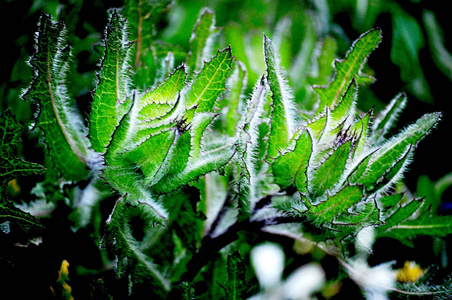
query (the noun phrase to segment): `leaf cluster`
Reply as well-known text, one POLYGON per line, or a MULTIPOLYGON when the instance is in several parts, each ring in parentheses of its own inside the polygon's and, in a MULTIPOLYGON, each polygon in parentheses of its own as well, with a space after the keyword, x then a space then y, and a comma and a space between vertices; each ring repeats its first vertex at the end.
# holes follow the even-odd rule
MULTIPOLYGON (((69 91, 68 75, 72 58, 66 26, 45 14, 41 16, 35 38, 35 51, 29 61, 33 75, 29 86, 21 97, 36 106, 33 131, 42 138, 46 154, 45 167, 18 158, 15 152, 21 130, 10 111, 2 112, 0 127, 1 144, 0 185, 2 228, 10 228, 16 222, 22 226, 40 226, 38 219, 16 207, 6 196, 6 184, 17 177, 45 173, 46 180, 34 189, 35 196, 42 192, 44 202, 63 201, 72 211, 73 230, 80 230, 92 226, 96 242, 102 250, 104 264, 114 264, 115 278, 123 289, 116 294, 131 297, 144 294, 160 297, 243 299, 256 293, 256 283, 248 259, 249 250, 268 234, 289 237, 296 240, 307 235, 316 242, 330 241, 334 246, 326 251, 345 261, 350 258, 349 246, 355 243, 356 235, 369 227, 375 228, 378 237, 391 237, 411 246, 415 236, 445 237, 452 232, 451 217, 437 215, 439 199, 431 197, 410 199, 396 189, 419 144, 439 122, 442 113, 427 113, 397 134, 391 136, 395 121, 406 105, 407 95, 400 93, 380 112, 362 112, 358 107, 360 87, 376 80, 366 72, 367 59, 383 40, 380 29, 372 29, 361 35, 342 58, 333 61, 331 78, 327 70, 309 83, 315 83, 312 96, 299 97, 299 89, 292 87, 289 80, 298 69, 285 71, 284 45, 281 32, 271 32, 273 38, 263 35, 262 71, 253 67, 253 56, 244 54, 245 44, 224 46, 222 39, 238 35, 237 28, 231 27, 222 32, 216 25, 214 11, 202 9, 192 31, 187 49, 156 39, 160 17, 170 9, 170 1, 145 2, 125 1, 123 8, 111 10, 102 41, 103 50, 86 121, 69 91), (108 203, 107 215, 98 213, 102 203, 108 203), (207 288, 199 288, 206 279, 212 284, 207 288)), ((321 59, 332 61, 328 44, 335 42, 325 38, 321 59)), ((286 21, 282 20, 279 28, 282 32, 286 21)))

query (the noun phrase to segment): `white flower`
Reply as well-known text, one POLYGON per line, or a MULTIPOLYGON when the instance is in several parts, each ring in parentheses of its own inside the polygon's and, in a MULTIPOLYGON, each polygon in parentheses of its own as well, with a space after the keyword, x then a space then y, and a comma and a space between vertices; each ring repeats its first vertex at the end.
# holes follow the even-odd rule
POLYGON ((356 240, 356 247, 358 251, 365 252, 370 252, 372 251, 372 247, 375 240, 376 236, 375 228, 370 226, 366 227, 365 227, 358 232, 356 240))
POLYGON ((251 258, 257 278, 261 287, 261 292, 250 299, 256 300, 280 300, 284 299, 299 300, 311 299, 311 295, 322 288, 325 282, 325 275, 323 269, 317 263, 310 263, 302 266, 296 270, 282 283, 281 279, 284 266, 284 254, 280 246, 272 243, 265 243, 254 248, 251 252, 251 258))
POLYGON ((319 264, 315 263, 310 263, 300 267, 296 270, 288 277, 284 283, 283 287, 284 299, 310 299, 311 295, 315 292, 319 291, 323 287, 325 283, 325 275, 324 271, 319 264))
POLYGON ((369 266, 365 257, 359 257, 351 262, 348 271, 350 278, 354 281, 365 291, 367 299, 377 300, 384 299, 388 299, 386 295, 390 289, 394 288, 396 281, 396 275, 392 268, 393 262, 389 262, 378 265, 374 267, 369 266))
POLYGON ((251 257, 255 271, 257 277, 261 287, 265 289, 279 284, 280 283, 283 270, 285 257, 283 252, 280 246, 276 244, 270 243, 266 243, 253 248, 251 253, 251 257))

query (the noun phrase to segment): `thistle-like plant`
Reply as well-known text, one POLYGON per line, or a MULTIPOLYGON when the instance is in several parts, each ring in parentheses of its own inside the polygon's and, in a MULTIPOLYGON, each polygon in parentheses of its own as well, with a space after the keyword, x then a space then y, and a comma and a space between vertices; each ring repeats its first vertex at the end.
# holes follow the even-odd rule
MULTIPOLYGON (((248 83, 244 65, 233 57, 233 49, 227 47, 210 57, 217 33, 213 11, 203 10, 194 29, 185 63, 173 68, 182 54, 179 48, 158 43, 143 32, 143 12, 134 8, 131 1, 123 11, 128 21, 116 10, 112 11, 104 36, 104 54, 101 62, 87 126, 67 92, 66 73, 71 51, 65 44, 66 33, 62 22, 55 22, 48 16, 42 15, 36 39, 36 51, 29 62, 35 74, 24 98, 37 104, 36 128, 42 131, 50 163, 46 168, 56 170, 64 182, 89 183, 99 202, 106 192, 117 200, 107 220, 101 244, 112 257, 119 280, 131 295, 145 292, 164 297, 176 292, 188 299, 193 296, 193 283, 211 276, 222 286, 213 285, 205 297, 227 294, 233 299, 248 296, 245 262, 238 250, 249 243, 241 234, 269 232, 297 239, 307 233, 316 241, 331 240, 336 247, 334 253, 344 262, 348 257, 347 245, 354 242, 355 236, 366 227, 374 227, 379 237, 393 237, 407 244, 417 235, 444 236, 452 232, 450 217, 436 215, 431 201, 420 199, 407 200, 394 191, 421 140, 434 128, 441 117, 440 113, 426 114, 395 136, 387 136, 407 101, 404 94, 399 95, 381 112, 362 113, 357 109, 358 86, 372 82, 373 78, 361 72, 367 58, 381 41, 381 30, 371 30, 359 37, 344 58, 334 62, 335 74, 329 85, 313 87, 318 99, 318 109, 310 114, 303 113, 303 107, 293 96, 280 63, 278 51, 270 38, 264 36, 263 43, 266 71, 256 83, 250 96, 244 95, 248 83), (228 271, 217 275, 215 263, 228 271), (129 29, 134 37, 135 43, 129 38, 129 29), (225 256, 216 256, 220 249, 225 256), (151 52, 159 47, 162 52, 151 52)), ((13 170, 19 169, 14 160, 7 160, 13 170)), ((5 112, 1 119, 11 119, 5 112)))

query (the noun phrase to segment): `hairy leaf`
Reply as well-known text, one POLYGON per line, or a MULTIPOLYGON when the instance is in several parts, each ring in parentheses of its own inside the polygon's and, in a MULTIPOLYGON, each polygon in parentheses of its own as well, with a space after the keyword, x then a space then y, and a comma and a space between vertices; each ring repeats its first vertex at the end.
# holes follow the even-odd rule
POLYGON ((134 284, 148 280, 152 278, 152 284, 154 285, 156 294, 167 292, 170 287, 170 280, 164 274, 161 266, 158 266, 146 253, 147 248, 153 244, 148 242, 156 238, 152 237, 159 234, 163 229, 160 217, 156 215, 154 210, 150 208, 145 204, 141 204, 132 208, 122 196, 117 202, 112 213, 107 221, 106 233, 102 242, 102 246, 107 248, 116 258, 116 272, 118 277, 128 277, 129 285, 133 287, 134 284), (145 223, 146 228, 143 236, 134 231, 133 224, 134 220, 140 220, 145 223))
POLYGON ((241 104, 242 100, 242 96, 247 85, 247 75, 245 67, 241 62, 235 60, 235 67, 233 72, 228 82, 229 96, 229 104, 228 111, 226 115, 226 125, 225 123, 226 131, 229 136, 233 136, 242 114, 242 108, 241 104))
POLYGON ((126 20, 121 18, 120 14, 115 10, 112 14, 105 32, 105 46, 104 55, 101 62, 101 69, 91 108, 89 134, 93 150, 100 153, 105 153, 114 132, 124 114, 130 109, 131 101, 127 99, 130 95, 129 86, 129 68, 128 61, 132 44, 128 39, 127 33, 126 20))
MULTIPOLYGON (((210 111, 213 109, 215 102, 220 94, 225 90, 225 84, 230 72, 232 69, 232 54, 230 48, 226 48, 226 49, 219 51, 209 62, 205 64, 202 70, 196 76, 186 92, 185 97, 185 106, 187 110, 194 108, 197 113, 210 111)), ((191 121, 190 117, 187 121, 191 121)))
POLYGON ((144 61, 143 56, 146 55, 148 47, 150 47, 154 39, 157 28, 157 22, 161 16, 162 11, 170 5, 171 1, 169 0, 162 1, 130 0, 126 0, 124 4, 122 12, 127 19, 129 24, 130 39, 136 41, 136 45, 133 50, 134 54, 134 59, 133 59, 135 68, 141 67, 144 61))
POLYGON ((356 204, 361 201, 364 195, 361 186, 356 186, 348 185, 333 195, 327 195, 327 199, 317 204, 311 204, 308 200, 304 201, 305 204, 308 208, 307 215, 314 220, 317 224, 330 223, 340 214, 346 214, 348 209, 356 204))
POLYGON ((415 199, 407 202, 400 193, 392 196, 387 196, 380 201, 387 211, 384 214, 385 220, 385 224, 377 229, 379 236, 395 238, 399 240, 403 243, 409 246, 413 246, 413 239, 418 236, 423 235, 444 237, 452 233, 452 217, 448 216, 441 216, 437 214, 438 206, 442 199, 436 198, 430 194, 426 199, 415 199))
POLYGON ((357 120, 348 130, 351 135, 355 136, 356 141, 355 143, 353 155, 355 157, 359 157, 363 154, 365 149, 369 148, 369 126, 372 113, 373 112, 369 112, 357 120))
POLYGON ((326 105, 330 107, 338 103, 354 77, 358 84, 365 83, 372 81, 372 78, 361 73, 361 71, 369 55, 378 45, 382 39, 380 30, 371 30, 364 34, 354 43, 352 48, 343 60, 335 60, 335 68, 336 72, 334 77, 327 87, 314 87, 316 92, 319 96, 321 110, 326 105))
POLYGON ((385 224, 377 229, 379 236, 395 238, 412 247, 412 242, 413 238, 419 235, 424 235, 439 236, 443 237, 452 233, 452 218, 449 216, 441 216, 433 215, 430 210, 422 211, 422 208, 425 204, 423 199, 415 199, 406 204, 398 204, 397 209, 390 214, 385 220, 385 224))
POLYGON ((264 112, 264 106, 266 101, 267 89, 263 76, 260 81, 257 82, 252 95, 248 101, 245 111, 237 131, 237 156, 236 171, 239 178, 235 181, 235 185, 233 191, 238 201, 238 207, 243 216, 248 216, 251 212, 252 207, 255 203, 256 199, 256 190, 255 186, 257 178, 257 157, 259 149, 259 134, 258 127, 262 120, 262 115, 264 112))
POLYGON ((34 75, 30 86, 23 96, 24 100, 31 100, 38 104, 38 110, 35 124, 43 131, 48 152, 56 168, 66 180, 77 181, 87 178, 89 172, 89 142, 86 138, 86 130, 81 116, 75 106, 75 102, 68 97, 65 79, 70 55, 69 49, 66 45, 66 30, 63 22, 53 22, 50 16, 42 15, 40 19, 39 28, 35 42, 35 52, 29 62, 33 69, 34 75))
POLYGON ((376 118, 373 123, 372 129, 373 133, 373 141, 376 145, 384 140, 385 136, 388 132, 394 125, 394 123, 397 119, 400 113, 405 107, 407 102, 407 98, 405 94, 400 94, 392 100, 383 111, 380 112, 376 118))
POLYGON ((337 148, 319 167, 319 168, 312 172, 312 178, 308 182, 308 188, 309 192, 316 196, 322 196, 325 192, 329 191, 333 191, 343 175, 347 161, 349 157, 350 151, 352 145, 351 141, 347 141, 337 148))
POLYGON ((286 148, 295 130, 295 126, 293 100, 292 92, 286 82, 285 76, 280 65, 280 59, 273 43, 268 37, 264 35, 264 51, 267 68, 267 79, 272 95, 272 115, 270 123, 270 134, 268 140, 268 156, 273 158, 277 156, 278 151, 286 148))
POLYGON ((45 171, 44 167, 36 163, 25 161, 17 156, 16 151, 16 146, 20 141, 20 136, 22 129, 17 123, 10 110, 6 110, 0 116, 0 208, 0 234, 2 239, 26 244, 30 238, 34 236, 37 230, 42 228, 41 222, 35 217, 14 206, 13 202, 9 200, 6 191, 7 184, 10 180, 24 176, 35 175, 41 174, 45 171))
POLYGON ((218 30, 215 26, 215 14, 208 9, 204 9, 198 19, 192 34, 190 41, 190 50, 186 61, 186 65, 190 73, 201 70, 203 66, 204 60, 208 59, 211 55, 210 53, 213 36, 218 30))
POLYGON ((0 119, 0 195, 3 195, 6 185, 10 180, 24 176, 41 174, 45 171, 44 167, 36 163, 26 161, 16 156, 16 146, 20 141, 20 136, 22 129, 17 123, 10 110, 2 112, 0 119))
POLYGON ((441 115, 440 113, 433 113, 431 114, 427 114, 420 118, 418 121, 407 128, 398 135, 392 138, 379 149, 375 153, 372 157, 367 168, 367 170, 357 182, 365 185, 369 187, 374 183, 375 183, 387 172, 393 167, 395 162, 399 161, 404 155, 410 145, 416 146, 418 142, 426 136, 439 120, 441 115))
POLYGON ((355 113, 355 108, 357 99, 358 87, 356 80, 353 79, 349 85, 340 102, 335 105, 331 110, 331 121, 329 125, 332 128, 336 128, 340 124, 341 124, 348 119, 353 117, 355 113))
POLYGON ((157 193, 169 193, 184 185, 185 185, 203 175, 212 171, 217 170, 226 165, 232 157, 234 153, 233 148, 231 144, 226 144, 224 145, 209 151, 203 151, 199 159, 193 161, 193 163, 187 164, 187 166, 180 174, 170 174, 163 177, 157 184, 152 187, 152 190, 157 193))
POLYGON ((301 193, 306 194, 307 192, 307 172, 310 158, 312 151, 312 140, 308 130, 303 130, 295 139, 293 149, 290 149, 286 152, 277 157, 272 165, 273 174, 275 178, 275 182, 283 189, 293 184, 301 193))

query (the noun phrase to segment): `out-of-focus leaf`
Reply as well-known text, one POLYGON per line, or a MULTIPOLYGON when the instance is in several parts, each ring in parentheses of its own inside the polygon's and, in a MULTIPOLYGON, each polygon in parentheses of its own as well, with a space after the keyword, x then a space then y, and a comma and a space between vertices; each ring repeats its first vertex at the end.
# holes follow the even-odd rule
POLYGON ((41 174, 45 171, 44 167, 36 163, 25 161, 17 156, 16 151, 16 147, 20 140, 20 136, 22 129, 16 122, 10 110, 1 113, 0 120, 0 195, 3 195, 6 188, 7 183, 11 180, 19 177, 31 175, 37 175, 41 174))
POLYGON ((442 30, 435 17, 434 12, 427 10, 423 12, 423 23, 426 29, 428 41, 429 48, 432 53, 432 57, 436 65, 448 78, 452 80, 452 55, 446 48, 444 44, 443 30, 442 30))
POLYGON ((190 40, 191 47, 187 58, 186 63, 187 68, 190 73, 201 70, 204 61, 211 57, 211 47, 213 36, 218 30, 215 26, 215 15, 211 10, 205 9, 201 14, 197 21, 190 40))
POLYGON ((425 45, 424 37, 420 26, 415 18, 400 10, 396 10, 392 13, 393 21, 393 35, 391 51, 391 59, 393 63, 400 67, 400 75, 402 80, 407 84, 407 88, 418 98, 423 101, 430 102, 432 101, 430 90, 419 61, 419 52, 425 45))

